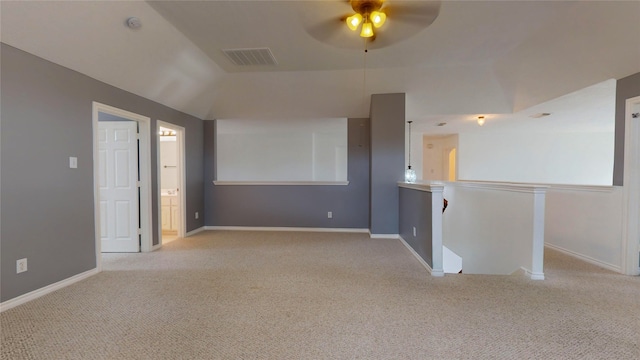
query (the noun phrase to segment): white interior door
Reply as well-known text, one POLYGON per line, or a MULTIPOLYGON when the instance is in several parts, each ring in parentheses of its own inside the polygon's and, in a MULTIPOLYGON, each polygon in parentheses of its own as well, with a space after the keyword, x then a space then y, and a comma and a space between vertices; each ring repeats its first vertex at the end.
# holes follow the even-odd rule
POLYGON ((139 231, 138 159, 137 123, 133 121, 119 121, 117 122, 99 122, 99 184, 101 244, 102 252, 140 252, 139 231))

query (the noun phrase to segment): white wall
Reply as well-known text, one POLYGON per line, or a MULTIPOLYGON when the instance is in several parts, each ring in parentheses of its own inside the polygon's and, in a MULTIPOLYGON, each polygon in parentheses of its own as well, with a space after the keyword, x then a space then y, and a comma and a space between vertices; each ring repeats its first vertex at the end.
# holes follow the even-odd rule
POLYGON ((504 184, 450 182, 445 184, 443 197, 448 200, 448 206, 443 215, 443 245, 462 258, 462 272, 469 274, 510 274, 522 268, 537 274, 542 270, 542 258, 537 259, 536 254, 541 254, 544 244, 543 238, 533 241, 538 230, 542 235, 542 229, 536 227, 536 219, 543 216, 543 207, 537 208, 533 186, 519 186, 504 184))
POLYGON ((270 181, 299 181, 312 180, 313 158, 312 144, 313 139, 311 134, 298 134, 294 137, 290 134, 218 134, 217 139, 217 180, 253 181, 257 180, 270 181))
POLYGON ((224 181, 347 181, 347 118, 338 119, 320 119, 293 121, 281 120, 217 120, 216 156, 217 180, 224 181))
POLYGON ((612 185, 612 178, 614 153, 614 132, 596 132, 566 133, 464 133, 459 135, 458 164, 459 174, 458 178, 462 180, 562 184, 595 185, 612 185))
POLYGON ((624 241, 622 225, 623 213, 623 201, 624 189, 620 187, 551 187, 547 192, 545 220, 545 244, 601 266, 618 272, 622 272, 624 241))

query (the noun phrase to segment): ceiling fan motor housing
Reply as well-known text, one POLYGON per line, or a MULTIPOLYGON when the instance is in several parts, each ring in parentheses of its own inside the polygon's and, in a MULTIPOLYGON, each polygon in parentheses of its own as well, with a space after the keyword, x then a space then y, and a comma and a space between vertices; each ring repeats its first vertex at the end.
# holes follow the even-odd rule
POLYGON ((383 4, 382 0, 351 0, 350 2, 353 10, 358 13, 363 14, 361 15, 369 14, 374 11, 379 11, 383 4))

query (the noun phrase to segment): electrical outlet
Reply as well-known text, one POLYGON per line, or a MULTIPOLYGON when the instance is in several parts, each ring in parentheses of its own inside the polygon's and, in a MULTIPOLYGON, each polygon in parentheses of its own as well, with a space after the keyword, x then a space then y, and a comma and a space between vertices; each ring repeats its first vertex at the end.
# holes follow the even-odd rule
POLYGON ((332 213, 330 210, 327 214, 327 216, 330 220, 332 217, 332 213))
POLYGON ((77 158, 78 157, 69 157, 69 167, 74 169, 78 167, 77 158))
POLYGON ((413 227, 413 236, 416 237, 417 235, 416 227, 413 227))
POLYGON ((195 219, 199 219, 199 212, 195 212, 195 219))
POLYGON ((16 273, 20 273, 25 272, 28 270, 27 265, 27 258, 25 258, 17 260, 16 265, 16 273))

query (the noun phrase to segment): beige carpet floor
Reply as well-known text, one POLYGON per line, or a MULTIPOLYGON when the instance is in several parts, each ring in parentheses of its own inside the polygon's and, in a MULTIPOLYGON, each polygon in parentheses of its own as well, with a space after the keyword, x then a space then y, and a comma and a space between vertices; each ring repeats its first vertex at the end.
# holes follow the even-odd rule
POLYGON ((273 232, 207 232, 172 242, 154 253, 105 255, 103 273, 0 314, 1 359, 640 359, 640 279, 613 273, 547 249, 545 256, 545 281, 532 281, 522 275, 490 276, 455 274, 432 278, 398 240, 370 239, 364 234, 273 232))

